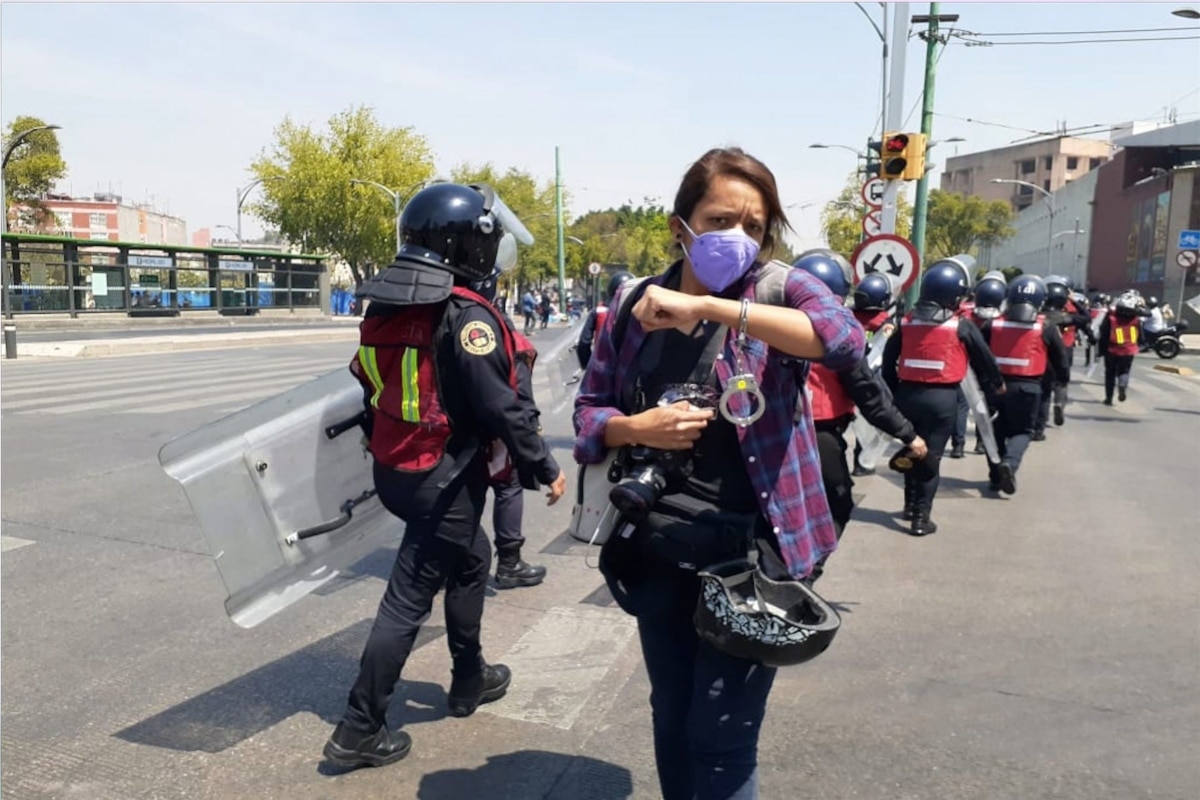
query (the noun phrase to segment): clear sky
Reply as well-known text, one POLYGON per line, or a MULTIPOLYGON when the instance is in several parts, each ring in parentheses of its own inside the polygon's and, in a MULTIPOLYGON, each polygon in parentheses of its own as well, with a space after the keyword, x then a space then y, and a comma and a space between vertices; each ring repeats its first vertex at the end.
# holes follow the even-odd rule
MULTIPOLYGON (((852 3, 364 3, 52 4, 4 2, 0 9, 2 60, 0 107, 4 124, 25 113, 56 124, 70 173, 58 188, 78 196, 109 190, 185 218, 189 231, 235 222, 235 190, 249 181, 247 168, 284 117, 318 124, 355 104, 371 105, 385 124, 412 127, 430 140, 441 172, 462 161, 520 167, 547 181, 554 177, 554 146, 561 146, 564 185, 574 194, 574 214, 649 197, 668 203, 685 168, 711 146, 737 144, 762 159, 777 175, 785 205, 827 200, 838 192, 855 162, 849 151, 807 149, 813 141, 862 147, 877 124, 880 100, 880 40, 870 23, 852 3)), ((1125 43, 947 48, 937 67, 935 139, 960 136, 968 141, 936 148, 931 159, 1006 145, 1030 131, 1161 118, 1174 105, 1181 121, 1200 117, 1200 40, 1125 43)), ((1161 28, 1173 30, 1129 36, 1196 35, 1200 23, 1173 17, 1170 10, 1200 1, 1167 3, 941 3, 939 13, 959 13, 957 28, 983 34, 1161 28)), ((917 129, 925 44, 909 39, 905 103, 909 129, 917 129)), ((819 205, 790 211, 799 246, 817 246, 819 205)), ((261 230, 249 215, 242 221, 248 238, 261 230)), ((927 14, 929 4, 912 3, 909 14, 927 14)), ((878 21, 879 3, 862 4, 878 21)))

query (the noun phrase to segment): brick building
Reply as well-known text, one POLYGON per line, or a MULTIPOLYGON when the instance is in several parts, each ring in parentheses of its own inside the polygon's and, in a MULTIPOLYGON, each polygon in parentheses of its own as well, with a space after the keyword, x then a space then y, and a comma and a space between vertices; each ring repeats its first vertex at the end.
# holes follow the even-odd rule
MULTIPOLYGON (((54 215, 54 221, 40 226, 36 232, 66 236, 82 239, 181 245, 189 244, 186 221, 160 212, 145 204, 132 205, 124 203, 120 195, 97 193, 91 198, 75 198, 53 195, 41 200, 42 205, 54 215)), ((13 229, 20 230, 24 227, 18 222, 13 229)), ((19 208, 16 213, 19 221, 22 215, 19 208)))

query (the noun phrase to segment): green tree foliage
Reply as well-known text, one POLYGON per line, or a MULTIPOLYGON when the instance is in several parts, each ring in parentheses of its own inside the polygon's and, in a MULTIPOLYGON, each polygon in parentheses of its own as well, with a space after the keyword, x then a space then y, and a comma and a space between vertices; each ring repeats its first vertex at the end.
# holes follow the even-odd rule
POLYGON ((350 184, 352 179, 373 181, 408 196, 433 176, 434 164, 428 141, 409 127, 389 128, 377 121, 371 108, 355 107, 331 117, 324 132, 286 118, 275 130, 275 143, 251 165, 252 173, 263 182, 263 200, 247 208, 306 252, 327 252, 345 260, 358 286, 380 266, 391 262, 397 248, 393 200, 376 187, 350 184))
MULTIPOLYGON (((451 169, 451 179, 458 183, 485 183, 491 186, 534 236, 534 244, 529 247, 521 246, 515 276, 518 286, 543 285, 557 279, 557 238, 555 186, 552 180, 540 185, 531 174, 511 167, 502 173, 491 162, 480 166, 461 164, 451 169)), ((569 196, 564 191, 564 206, 569 196)))
POLYGON ((987 202, 978 197, 933 190, 929 195, 926 241, 926 261, 930 263, 937 258, 949 257, 962 253, 971 253, 977 246, 992 245, 1012 236, 1016 230, 1012 227, 1013 213, 1008 202, 1000 200, 987 202))
MULTIPOLYGON (((861 198, 862 176, 855 171, 849 175, 843 189, 836 198, 825 205, 821 214, 821 227, 830 248, 848 258, 863 238, 861 223, 869 208, 861 198)), ((911 235, 912 206, 901 191, 897 196, 897 205, 896 234, 907 239, 911 235)))
MULTIPOLYGON (((61 155, 56 130, 44 130, 30 134, 13 149, 4 172, 6 208, 23 207, 31 212, 19 216, 22 223, 16 227, 34 229, 53 220, 52 216, 41 203, 41 198, 53 188, 54 182, 63 178, 67 172, 67 166, 61 155)), ((42 119, 30 116, 18 116, 9 124, 3 143, 5 150, 22 132, 47 125, 42 119)))

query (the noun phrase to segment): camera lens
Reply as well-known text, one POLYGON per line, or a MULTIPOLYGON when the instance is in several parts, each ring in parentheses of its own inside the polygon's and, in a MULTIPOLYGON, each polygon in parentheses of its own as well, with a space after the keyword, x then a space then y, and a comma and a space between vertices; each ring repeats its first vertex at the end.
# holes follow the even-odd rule
POLYGON ((641 522, 647 517, 651 509, 661 496, 666 484, 665 476, 659 467, 652 465, 645 468, 635 475, 623 480, 611 489, 609 497, 611 501, 624 517, 634 522, 641 522))

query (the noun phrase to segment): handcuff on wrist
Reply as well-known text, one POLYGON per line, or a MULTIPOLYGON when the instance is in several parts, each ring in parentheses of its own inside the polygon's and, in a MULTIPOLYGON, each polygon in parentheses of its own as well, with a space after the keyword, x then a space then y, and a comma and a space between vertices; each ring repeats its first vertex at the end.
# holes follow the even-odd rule
POLYGON ((744 358, 747 347, 747 332, 750 301, 742 298, 738 327, 738 333, 734 343, 735 366, 738 372, 731 377, 719 401, 719 409, 722 416, 728 421, 741 427, 746 427, 754 423, 764 414, 766 405, 765 398, 754 375, 750 371, 744 358), (729 407, 731 400, 738 395, 749 395, 753 410, 747 416, 738 416, 732 413, 729 407))

